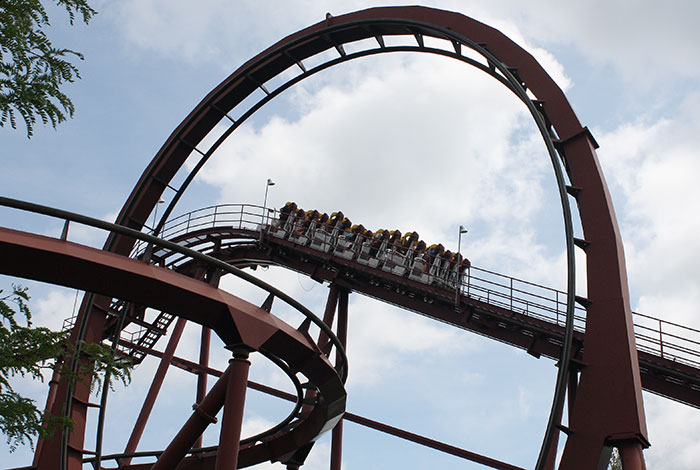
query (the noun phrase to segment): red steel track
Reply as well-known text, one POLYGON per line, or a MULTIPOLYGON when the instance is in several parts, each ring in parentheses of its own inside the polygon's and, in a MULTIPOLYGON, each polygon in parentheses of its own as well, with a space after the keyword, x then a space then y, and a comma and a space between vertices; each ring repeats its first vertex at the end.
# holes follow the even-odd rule
MULTIPOLYGON (((538 301, 524 301, 495 289, 495 297, 481 298, 478 291, 466 291, 454 306, 444 288, 430 286, 295 245, 287 240, 264 236, 259 244, 250 241, 250 233, 216 227, 182 235, 182 242, 196 246, 208 240, 212 246, 201 248, 218 258, 241 264, 275 263, 332 283, 325 319, 332 319, 337 305, 339 319, 347 311, 347 291, 353 290, 525 349, 534 354, 560 359, 555 395, 536 470, 553 469, 560 430, 566 440, 560 470, 603 468, 613 446, 620 449, 625 470, 644 469, 643 449, 648 443, 641 388, 698 406, 697 364, 689 364, 697 350, 685 345, 683 336, 653 339, 643 331, 652 331, 648 325, 638 325, 637 340, 651 346, 638 353, 630 304, 623 249, 611 199, 595 153, 597 145, 587 128, 582 126, 560 88, 533 57, 500 32, 461 14, 421 7, 385 7, 333 17, 292 34, 249 60, 207 95, 171 135, 144 172, 116 219, 119 225, 141 232, 165 191, 170 201, 152 232, 158 235, 196 174, 225 140, 262 106, 299 81, 344 61, 389 52, 424 52, 453 58, 487 73, 511 90, 529 111, 541 134, 553 166, 565 221, 568 274, 563 323, 559 323, 559 298, 553 302, 556 320, 529 311, 538 301), (586 253, 587 298, 575 296, 574 245, 586 253), (570 206, 573 202, 578 208, 583 235, 574 239, 570 206), (414 45, 387 46, 383 38, 390 36, 409 37, 414 45), (346 46, 367 38, 377 46, 347 53, 346 46), (304 62, 325 52, 336 56, 307 69, 304 62), (569 407, 568 427, 561 426, 564 398, 568 391, 569 407), (189 158, 196 163, 180 182, 176 176, 189 158), (227 129, 215 140, 204 138, 219 125, 227 129), (256 92, 264 97, 246 109, 243 103, 256 92), (425 45, 426 37, 440 40, 447 48, 425 45), (287 72, 294 67, 302 71, 292 79, 287 72), (574 298, 581 306, 577 319, 574 298)), ((102 252, 51 239, 2 230, 3 256, 8 257, 6 273, 95 291, 84 299, 71 337, 75 341, 100 341, 119 332, 125 321, 142 322, 137 309, 115 299, 162 307, 164 322, 146 326, 154 333, 141 349, 148 352, 173 316, 193 319, 194 300, 204 302, 204 315, 195 317, 230 342, 235 355, 227 381, 214 395, 199 396, 212 412, 223 405, 227 434, 222 436, 221 446, 204 459, 189 458, 187 468, 234 468, 239 424, 227 416, 242 407, 247 360, 241 348, 268 350, 284 362, 297 364, 316 386, 305 395, 314 410, 302 409, 302 422, 271 437, 284 446, 256 445, 241 448, 241 464, 271 457, 297 469, 310 449, 310 437, 337 419, 345 399, 341 380, 322 352, 304 333, 304 326, 294 330, 267 316, 273 297, 258 309, 214 288, 221 272, 231 272, 229 265, 191 253, 175 262, 170 253, 176 246, 144 251, 143 260, 163 264, 162 268, 129 258, 138 236, 113 228, 102 252), (171 272, 173 267, 205 283, 171 272), (261 325, 268 334, 260 336, 253 325, 261 325), (301 365, 294 357, 309 359, 301 365), (113 277, 121 283, 106 282, 113 277)), ((41 469, 79 470, 84 462, 83 435, 89 388, 62 381, 50 395, 54 414, 66 413, 76 421, 75 432, 44 442, 37 451, 35 467, 41 469)), ((183 426, 187 439, 177 436, 153 468, 171 466, 189 451, 200 424, 183 426)), ((332 469, 340 469, 340 425, 334 429, 332 469)), ((202 422, 212 417, 205 410, 191 419, 202 422)), ((173 359, 166 348, 163 364, 173 359)), ((494 461, 495 468, 513 468, 494 461)), ((198 366, 206 373, 205 358, 198 366)))
MULTIPOLYGON (((309 381, 307 389, 314 390, 316 401, 296 422, 282 432, 240 448, 239 465, 244 466, 281 458, 296 451, 301 443, 309 442, 336 424, 344 412, 346 395, 341 377, 325 355, 307 334, 288 325, 270 314, 269 310, 252 305, 215 287, 167 269, 159 268, 141 261, 57 239, 0 228, 0 255, 3 273, 85 290, 169 312, 212 329, 235 355, 247 356, 248 351, 263 351, 280 358, 297 373, 303 374, 309 381)), ((234 388, 225 381, 234 373, 228 370, 202 402, 191 420, 200 434, 209 422, 206 415, 215 416, 224 404, 224 396, 234 388)), ((176 465, 185 455, 199 434, 187 445, 190 429, 186 426, 181 441, 176 441, 180 448, 175 451, 180 454, 170 461, 176 465)), ((71 432, 72 446, 82 449, 82 436, 71 432)), ((73 415, 78 419, 76 426, 84 426, 86 417, 73 415)), ((160 468, 171 468, 161 455, 160 468)), ((211 456, 201 455, 189 458, 199 461, 211 456)), ((121 468, 143 468, 140 464, 121 468)), ((247 372, 243 378, 243 389, 246 383, 247 372)), ((240 421, 237 425, 240 435, 240 421)))
MULTIPOLYGON (((263 221, 261 207, 232 204, 209 207, 186 214, 169 221, 164 227, 163 237, 235 265, 248 266, 275 264, 305 274, 320 282, 332 283, 451 325, 471 331, 526 350, 535 357, 542 355, 558 360, 564 332, 562 319, 565 293, 474 267, 462 283, 459 304, 455 305, 454 290, 435 284, 428 284, 389 272, 358 263, 357 256, 348 259, 345 250, 320 251, 312 246, 272 235, 265 231, 261 240, 259 229, 263 221)), ((636 336, 643 389, 700 409, 700 331, 668 323, 646 315, 635 314, 636 336), (662 335, 675 329, 675 334, 662 335)), ((153 251, 153 261, 160 265, 175 268, 183 263, 183 257, 166 249, 153 251)), ((585 310, 580 307, 577 311, 576 353, 574 359, 582 362, 585 326, 585 310)), ((269 220, 275 220, 276 213, 269 220)))

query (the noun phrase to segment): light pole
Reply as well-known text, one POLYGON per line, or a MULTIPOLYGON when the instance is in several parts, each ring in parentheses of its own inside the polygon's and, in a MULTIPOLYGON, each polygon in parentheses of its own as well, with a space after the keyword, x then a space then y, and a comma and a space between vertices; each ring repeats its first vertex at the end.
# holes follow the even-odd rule
POLYGON ((261 228, 260 239, 262 242, 262 237, 263 231, 267 221, 267 214, 266 209, 267 211, 266 205, 268 193, 270 187, 275 185, 276 184, 272 179, 268 178, 266 183, 266 187, 263 208, 263 217, 262 221, 263 223, 261 228))
MULTIPOLYGON (((459 228, 458 241, 457 262, 461 264, 461 242, 462 234, 469 232, 463 225, 460 225, 459 228)), ((456 290, 455 295, 455 306, 459 306, 459 296, 461 288, 461 279, 459 275, 459 265, 458 263, 457 268, 456 290)))
POLYGON ((158 201, 155 207, 153 219, 152 228, 153 235, 156 236, 156 228, 157 214, 158 206, 161 204, 165 203, 165 201, 161 196, 158 201))

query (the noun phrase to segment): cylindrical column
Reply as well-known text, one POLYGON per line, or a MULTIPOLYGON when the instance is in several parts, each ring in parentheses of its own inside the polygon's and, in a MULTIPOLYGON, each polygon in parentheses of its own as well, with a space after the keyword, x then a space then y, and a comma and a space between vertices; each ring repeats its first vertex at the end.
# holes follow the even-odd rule
MULTIPOLYGON (((202 330, 200 346, 199 364, 203 369, 198 374, 196 398, 196 403, 200 404, 206 394, 208 374, 205 368, 207 368, 209 364, 209 354, 211 338, 211 329, 203 325, 202 330)), ((193 447, 198 448, 202 446, 202 436, 200 436, 195 443, 193 447)))
MULTIPOLYGON (((50 414, 54 404, 59 383, 61 375, 58 371, 60 366, 57 364, 53 371, 51 380, 49 382, 49 391, 47 397, 45 409, 45 413, 48 415, 50 414)), ((45 440, 40 438, 38 440, 33 463, 34 466, 38 466, 39 458, 44 441, 45 440)))
POLYGON ((202 402, 194 406, 194 412, 164 451, 153 466, 151 470, 170 470, 175 468, 184 458, 196 440, 202 434, 209 424, 216 422, 216 415, 224 404, 231 370, 230 365, 202 401, 202 402))
MULTIPOLYGON (((348 302, 349 292, 342 288, 338 300, 338 313, 337 336, 342 346, 346 349, 347 337, 348 311, 348 302)), ((342 447, 343 421, 341 418, 338 422, 332 432, 330 470, 341 470, 342 456, 342 447)), ((336 352, 336 367, 340 361, 340 355, 336 352)))
POLYGON ((645 462, 643 456, 643 452, 641 444, 637 441, 630 441, 622 445, 618 445, 618 449, 620 453, 623 470, 646 470, 645 462))
POLYGON ((219 447, 214 470, 237 470, 237 464, 247 384, 248 373, 250 365, 248 358, 248 350, 242 349, 234 349, 234 358, 229 361, 229 374, 226 392, 224 410, 219 442, 219 447))
MULTIPOLYGON (((343 348, 346 348, 347 338, 348 314, 348 305, 349 291, 345 289, 341 289, 338 301, 338 313, 337 336, 343 348)), ((341 360, 340 354, 336 351, 336 367, 341 360)))
POLYGON ((342 456, 342 442, 343 424, 343 420, 341 419, 332 430, 331 451, 330 470, 341 470, 342 456))
MULTIPOLYGON (((331 284, 328 296, 323 319, 324 323, 332 329, 338 298, 339 287, 335 284, 331 284)), ((316 397, 316 390, 306 390, 304 397, 307 403, 302 406, 302 413, 309 413, 313 408, 312 399, 316 397)), ((328 343, 329 339, 327 335, 322 331, 319 332, 318 345, 319 349, 322 349, 328 343)))
MULTIPOLYGON (((336 284, 331 284, 329 289, 329 293, 325 309, 323 321, 327 325, 331 328, 333 324, 337 302, 338 302, 338 293, 339 289, 336 284)), ((322 349, 328 342, 328 337, 322 330, 319 334, 318 346, 322 349)))

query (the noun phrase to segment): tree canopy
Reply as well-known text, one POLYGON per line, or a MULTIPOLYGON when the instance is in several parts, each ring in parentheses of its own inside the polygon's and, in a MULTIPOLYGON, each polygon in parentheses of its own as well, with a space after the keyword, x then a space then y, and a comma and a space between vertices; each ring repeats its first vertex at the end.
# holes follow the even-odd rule
MULTIPOLYGON (((54 128, 60 123, 66 120, 66 114, 72 118, 74 112, 74 106, 71 100, 60 88, 66 82, 71 82, 80 77, 78 69, 70 60, 75 59, 84 60, 83 55, 79 52, 69 49, 54 47, 43 29, 50 25, 47 12, 40 0, 3 0, 0 4, 0 128, 9 123, 12 128, 16 128, 18 115, 24 121, 28 137, 33 136, 33 130, 38 118, 45 124, 51 123, 54 128)), ((97 12, 89 6, 87 0, 57 0, 56 4, 65 8, 72 26, 77 14, 86 25, 97 12)))
MULTIPOLYGON (((13 388, 13 378, 26 377, 43 381, 45 372, 57 370, 65 381, 88 380, 100 386, 104 377, 112 377, 126 384, 130 380, 131 362, 119 357, 111 347, 101 344, 70 343, 68 332, 56 332, 46 328, 32 326, 27 288, 12 285, 11 292, 4 294, 0 289, 0 431, 5 435, 11 451, 37 437, 48 437, 58 428, 71 428, 73 423, 68 417, 46 415, 40 410, 32 399, 23 396, 13 388), (68 366, 77 355, 82 359, 77 371, 68 366)), ((71 82, 80 77, 79 70, 69 59, 83 60, 83 55, 77 51, 54 47, 43 29, 50 25, 47 12, 40 0, 1 0, 0 5, 0 128, 7 124, 16 129, 18 114, 26 124, 27 136, 31 137, 38 117, 45 124, 50 122, 54 128, 74 113, 73 103, 60 87, 66 82, 71 82)), ((97 12, 88 5, 88 0, 56 0, 56 5, 66 10, 71 26, 78 15, 86 25, 97 12)))
POLYGON ((130 379, 131 363, 120 359, 109 346, 98 344, 88 344, 72 345, 69 341, 68 332, 56 332, 46 328, 32 326, 31 313, 28 306, 29 296, 26 288, 13 285, 11 292, 4 294, 0 289, 0 431, 7 437, 7 442, 12 452, 19 444, 32 443, 35 436, 46 437, 50 435, 58 428, 70 428, 73 423, 69 418, 47 415, 39 409, 34 401, 21 395, 14 390, 11 379, 15 377, 27 377, 43 381, 45 372, 58 368, 63 378, 69 380, 78 380, 86 373, 99 384, 102 376, 108 375, 126 384, 130 379), (77 348, 86 359, 85 368, 75 373, 71 372, 69 367, 64 366, 75 353, 77 348))

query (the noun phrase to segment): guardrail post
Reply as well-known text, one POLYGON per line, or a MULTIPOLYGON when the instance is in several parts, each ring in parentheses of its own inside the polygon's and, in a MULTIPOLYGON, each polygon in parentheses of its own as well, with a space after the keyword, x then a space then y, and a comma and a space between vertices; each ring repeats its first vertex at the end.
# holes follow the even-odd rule
POLYGON ((240 216, 239 221, 239 230, 242 229, 242 225, 244 210, 244 206, 245 205, 241 204, 240 216))
POLYGON ((555 292, 555 296, 556 316, 556 324, 559 325, 559 292, 557 289, 555 292))
POLYGON ((68 233, 69 224, 69 220, 66 219, 64 223, 64 224, 60 238, 62 241, 66 241, 68 233))
POLYGON ((216 206, 214 207, 214 211, 213 218, 212 227, 215 227, 216 222, 216 218, 218 209, 218 206, 216 206))
POLYGON ((664 355, 663 352, 663 347, 662 328, 662 324, 661 319, 658 319, 659 327, 659 337, 660 355, 663 360, 664 355))
POLYGON ((470 291, 471 275, 470 277, 471 267, 467 268, 467 291, 466 293, 468 297, 470 293, 470 291))
POLYGON ((510 310, 513 311, 513 279, 514 278, 510 277, 510 310))
POLYGON ((188 213, 187 226, 186 231, 189 232, 191 219, 191 213, 192 212, 188 213))

